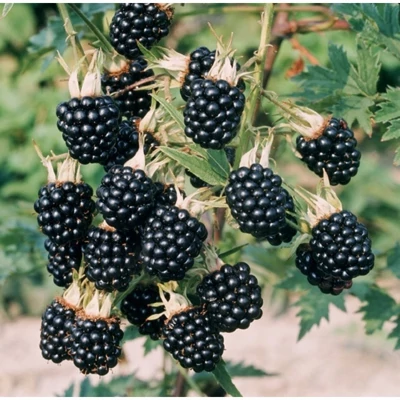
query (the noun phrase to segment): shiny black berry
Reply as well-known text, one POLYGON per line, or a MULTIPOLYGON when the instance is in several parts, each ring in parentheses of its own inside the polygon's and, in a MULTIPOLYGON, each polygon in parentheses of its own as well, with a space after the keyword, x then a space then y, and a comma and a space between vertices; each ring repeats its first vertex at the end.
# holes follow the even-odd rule
POLYGON ((152 315, 158 314, 164 311, 164 307, 160 306, 158 307, 150 305, 161 301, 157 287, 153 285, 148 286, 138 286, 121 302, 121 311, 126 317, 131 324, 139 327, 139 333, 143 335, 149 335, 151 339, 156 340, 160 338, 166 317, 162 316, 154 320, 145 320, 152 315))
POLYGON ((353 132, 343 119, 332 118, 328 123, 322 134, 318 138, 310 140, 302 136, 297 137, 297 149, 302 157, 302 161, 306 163, 309 169, 321 177, 323 176, 323 170, 325 170, 329 177, 331 185, 346 184, 357 174, 360 163, 361 153, 356 149, 357 143, 353 132))
POLYGON ((311 253, 314 260, 319 270, 330 276, 344 281, 348 281, 360 275, 366 275, 374 267, 374 255, 371 249, 371 241, 368 235, 368 231, 364 225, 358 222, 356 216, 347 210, 330 215, 329 218, 323 219, 312 229, 312 237, 310 241, 311 253))
MULTIPOLYGON (((152 70, 144 71, 147 67, 147 63, 141 56, 135 60, 130 62, 123 70, 116 73, 106 73, 102 75, 101 81, 103 92, 109 94, 120 91, 144 79, 154 75, 152 70)), ((138 90, 138 88, 133 88, 114 98, 116 104, 120 111, 122 116, 128 117, 144 117, 150 108, 151 102, 150 92, 146 90, 138 90)))
POLYGON ((46 239, 45 244, 45 248, 48 252, 48 259, 47 270, 53 277, 54 284, 61 287, 68 287, 72 282, 72 278, 73 270, 78 271, 81 263, 82 257, 81 242, 72 242, 62 245, 58 245, 49 239, 46 239))
MULTIPOLYGON (((135 118, 129 118, 131 119, 122 121, 120 125, 116 144, 111 151, 107 162, 104 167, 107 172, 113 165, 122 165, 133 157, 134 157, 138 150, 139 146, 139 136, 138 125, 141 119, 135 118)), ((149 133, 145 133, 144 146, 143 150, 145 154, 149 153, 151 150, 159 145, 158 141, 149 133)))
POLYGON ((57 298, 47 307, 42 317, 40 340, 40 348, 43 358, 58 364, 65 360, 71 360, 71 353, 72 341, 71 332, 75 323, 75 310, 69 306, 63 299, 57 298))
POLYGON ((101 183, 96 192, 98 199, 96 203, 97 207, 105 220, 107 224, 119 230, 133 230, 141 225, 152 210, 154 205, 154 200, 156 189, 154 184, 144 171, 138 169, 134 170, 130 167, 126 166, 114 165, 102 179, 101 183))
POLYGON ((193 307, 175 314, 169 319, 163 329, 163 335, 165 339, 163 343, 164 349, 170 353, 180 364, 183 368, 192 369, 197 372, 214 370, 216 365, 221 359, 224 349, 224 339, 217 329, 210 320, 207 314, 200 307, 193 307))
POLYGON ((193 266, 195 257, 199 255, 203 242, 207 236, 207 231, 204 225, 195 218, 191 216, 187 210, 174 206, 170 207, 159 207, 148 220, 142 234, 142 245, 141 260, 147 272, 151 275, 156 275, 161 281, 166 282, 173 280, 182 280, 187 270, 193 266))
POLYGON ((89 374, 106 375, 110 370, 116 366, 118 362, 118 358, 121 354, 120 342, 123 336, 123 332, 120 328, 120 320, 116 318, 103 319, 99 318, 91 318, 82 313, 78 313, 75 325, 72 330, 72 340, 73 342, 71 351, 72 359, 75 365, 83 374, 89 374))
POLYGON ((51 241, 59 245, 78 241, 84 238, 92 221, 95 210, 95 202, 92 200, 93 190, 87 183, 77 183, 69 182, 57 183, 51 182, 41 188, 38 193, 38 198, 34 204, 34 210, 38 213, 37 220, 43 234, 49 237, 51 241))
POLYGON ((116 51, 132 61, 142 55, 137 45, 137 41, 146 48, 150 48, 168 34, 172 16, 172 9, 156 3, 126 3, 120 5, 119 9, 115 14, 111 22, 110 29, 110 37, 111 43, 116 51))
POLYGON ((73 98, 67 102, 63 102, 57 106, 56 114, 58 118, 57 127, 62 133, 63 138, 68 148, 71 157, 77 160, 82 164, 96 163, 105 164, 107 161, 111 150, 114 146, 117 138, 119 122, 119 111, 112 98, 108 96, 101 96, 99 97, 93 97, 73 98))
POLYGON ((250 273, 250 267, 245 263, 241 262, 232 266, 228 264, 223 265, 219 270, 205 276, 197 288, 197 293, 200 298, 201 302, 206 308, 209 318, 219 331, 224 332, 232 332, 238 329, 247 329, 254 320, 261 318, 263 301, 261 295, 261 289, 255 276, 250 273))
POLYGON ((242 167, 237 170, 232 171, 229 177, 229 182, 225 190, 227 203, 234 218, 238 223, 242 232, 248 233, 258 238, 275 237, 287 226, 286 217, 286 209, 288 201, 288 192, 282 186, 282 178, 278 175, 274 174, 272 170, 268 168, 264 168, 259 164, 253 164, 250 168, 242 167))
POLYGON ((198 79, 191 83, 192 96, 189 99, 185 107, 184 112, 185 134, 189 137, 196 143, 205 148, 220 149, 235 138, 239 126, 245 103, 245 97, 238 87, 231 86, 227 81, 223 80, 214 81, 206 79, 198 79))
POLYGON ((306 276, 309 283, 314 286, 318 286, 322 293, 335 295, 339 295, 343 290, 351 288, 352 284, 352 280, 345 281, 328 275, 318 269, 317 264, 313 258, 309 245, 303 244, 298 247, 296 251, 296 257, 295 262, 298 269, 306 276))
MULTIPOLYGON (((171 184, 164 184, 159 182, 155 182, 156 188, 155 202, 155 206, 154 213, 158 207, 167 207, 174 206, 176 203, 178 198, 176 190, 175 185, 171 184)), ((183 198, 186 196, 184 192, 178 189, 183 198)))
POLYGON ((127 289, 134 275, 140 273, 140 267, 138 263, 138 256, 140 251, 139 240, 136 236, 109 228, 105 229, 98 227, 93 227, 89 230, 87 239, 83 247, 84 258, 86 263, 86 267, 85 274, 90 281, 94 282, 97 289, 111 292, 112 290, 124 291, 127 289))

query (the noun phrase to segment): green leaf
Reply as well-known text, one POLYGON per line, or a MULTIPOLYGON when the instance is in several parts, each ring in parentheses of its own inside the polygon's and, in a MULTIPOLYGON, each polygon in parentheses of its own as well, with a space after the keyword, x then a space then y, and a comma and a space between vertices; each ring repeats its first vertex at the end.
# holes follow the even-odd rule
POLYGON ((220 175, 226 179, 228 179, 229 174, 230 170, 230 166, 225 152, 224 150, 218 150, 208 149, 207 152, 207 160, 210 164, 214 171, 215 171, 220 175))
POLYGON ((123 338, 121 342, 121 346, 127 342, 130 341, 143 337, 139 332, 138 328, 136 326, 130 325, 125 329, 123 338))
POLYGON ((261 369, 255 367, 251 365, 244 365, 243 362, 235 363, 234 363, 227 361, 226 364, 226 368, 228 372, 231 377, 258 377, 271 376, 275 376, 279 375, 275 373, 268 373, 265 371, 261 369))
POLYGON ((388 338, 391 338, 396 339, 395 350, 399 350, 400 348, 400 316, 396 318, 395 323, 396 325, 389 335, 388 338))
POLYGON ((172 104, 168 102, 163 98, 155 94, 151 94, 151 95, 168 113, 171 117, 178 125, 183 132, 185 128, 184 124, 183 115, 183 114, 179 112, 178 111, 172 104))
POLYGON ((144 345, 144 354, 145 356, 158 347, 162 345, 162 341, 160 340, 153 340, 149 337, 147 337, 145 342, 144 345))
POLYGON ((98 14, 105 13, 111 10, 115 10, 115 4, 113 3, 84 3, 80 6, 82 11, 87 17, 91 18, 98 14))
POLYGON ((213 170, 208 161, 198 157, 184 153, 182 151, 166 147, 167 146, 160 146, 159 149, 160 150, 169 157, 179 163, 194 174, 207 183, 211 185, 222 185, 226 184, 226 178, 220 175, 217 171, 213 170))
POLYGON ((233 383, 231 377, 227 371, 225 362, 222 359, 216 366, 216 367, 213 371, 213 373, 219 383, 226 392, 233 397, 242 397, 242 395, 241 394, 233 383))
POLYGON ((71 384, 64 392, 62 395, 58 395, 55 397, 73 397, 74 384, 71 384))
POLYGON ((220 254, 217 255, 221 258, 227 257, 238 252, 242 249, 248 245, 248 243, 242 245, 240 245, 233 248, 220 254))
POLYGON ((365 300, 367 304, 360 308, 359 312, 364 313, 363 318, 365 322, 365 330, 367 334, 371 334, 377 330, 382 329, 384 323, 397 314, 397 308, 395 300, 387 293, 382 289, 376 286, 372 286, 370 290, 366 295, 365 300))
POLYGON ((275 288, 288 290, 292 291, 297 290, 309 290, 310 286, 305 276, 297 269, 292 273, 290 273, 287 277, 277 284, 276 283, 275 288))
POLYGON ((5 18, 12 8, 14 4, 15 3, 5 3, 3 7, 2 14, 0 18, 0 20, 4 18, 5 18))
POLYGON ((400 244, 398 241, 395 246, 389 253, 387 259, 387 267, 399 280, 400 278, 400 244))
POLYGON ((343 295, 335 296, 322 294, 318 288, 312 287, 308 293, 303 294, 299 300, 293 305, 300 307, 300 310, 297 315, 300 319, 300 331, 298 336, 298 340, 301 340, 305 335, 308 332, 316 325, 319 326, 322 319, 329 321, 329 307, 331 304, 343 311, 346 311, 343 295))

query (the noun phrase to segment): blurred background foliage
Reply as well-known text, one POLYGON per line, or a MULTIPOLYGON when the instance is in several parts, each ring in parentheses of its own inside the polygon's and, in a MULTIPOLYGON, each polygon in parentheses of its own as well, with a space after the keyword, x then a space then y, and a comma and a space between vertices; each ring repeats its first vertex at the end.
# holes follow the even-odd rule
MULTIPOLYGON (((55 4, 16 4, 5 18, 0 21, 0 62, 2 66, 0 104, 0 267, 1 313, 9 318, 23 314, 40 315, 45 306, 61 290, 54 286, 46 271, 46 257, 43 247, 44 238, 39 232, 32 206, 40 186, 45 184, 46 174, 32 146, 33 138, 46 155, 52 149, 56 154, 66 151, 60 132, 56 128, 55 110, 58 103, 68 98, 66 74, 55 60, 56 49, 67 52, 63 55, 69 59, 64 30, 55 4)), ((400 281, 392 277, 400 275, 395 245, 400 236, 400 171, 393 166, 394 147, 391 142, 381 142, 383 127, 372 122, 373 133, 370 138, 356 123, 353 127, 362 152, 361 170, 348 186, 336 188, 345 209, 352 210, 369 229, 377 259, 375 268, 368 277, 360 278, 351 293, 365 300, 368 287, 377 282, 395 293, 400 281), (392 263, 390 269, 386 268, 388 255, 392 263)), ((318 289, 310 288, 295 268, 290 248, 274 249, 264 243, 254 242, 247 236, 226 226, 220 246, 223 251, 241 244, 250 243, 242 251, 231 256, 229 262, 243 258, 250 262, 265 287, 266 301, 273 298, 275 306, 282 311, 295 300, 305 313, 316 298, 323 304, 301 319, 303 334, 325 316, 330 302, 343 309, 344 303, 343 297, 333 299, 319 294, 318 289), (307 293, 307 297, 298 294, 307 293)), ((177 15, 170 35, 162 44, 187 54, 199 46, 215 47, 215 40, 207 24, 211 23, 218 33, 226 38, 234 31, 234 45, 240 63, 244 64, 257 48, 259 40, 259 12, 218 12, 219 4, 214 4, 215 11, 208 14, 207 4, 176 5, 177 15)), ((332 43, 344 49, 350 62, 355 64, 357 57, 356 32, 338 30, 295 34, 294 38, 310 53, 321 66, 330 67, 328 46, 332 43)), ((278 93, 281 98, 290 97, 301 91, 301 80, 290 77, 300 59, 307 65, 310 61, 288 40, 283 40, 267 88, 278 93)), ((289 183, 301 185, 313 190, 318 180, 293 154, 287 142, 281 139, 274 148, 276 169, 289 183)), ((377 89, 383 93, 388 86, 400 86, 399 60, 385 52, 380 52, 381 67, 377 89)), ((80 6, 97 26, 106 31, 115 6, 111 4, 85 4, 80 6)), ((71 13, 74 26, 87 49, 95 39, 79 18, 71 13)), ((82 168, 84 179, 94 187, 99 184, 103 171, 101 167, 92 165, 82 168)), ((258 122, 262 125, 273 123, 279 119, 277 111, 265 101, 258 122)), ((291 17, 298 19, 315 16, 315 13, 299 12, 291 17)))

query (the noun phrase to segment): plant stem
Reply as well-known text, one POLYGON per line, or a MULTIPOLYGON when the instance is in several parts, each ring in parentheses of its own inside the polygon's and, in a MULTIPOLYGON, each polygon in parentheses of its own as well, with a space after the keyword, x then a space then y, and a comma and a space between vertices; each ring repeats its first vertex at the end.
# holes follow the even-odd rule
POLYGON ((64 27, 67 34, 67 40, 70 40, 74 55, 75 64, 78 65, 79 59, 84 58, 87 65, 88 62, 85 56, 85 53, 81 44, 78 38, 77 39, 77 34, 73 27, 66 5, 63 3, 57 3, 58 10, 64 22, 64 27))
POLYGON ((76 4, 72 3, 68 3, 69 7, 71 7, 74 11, 85 23, 101 43, 106 51, 110 53, 114 53, 114 50, 112 46, 109 42, 105 35, 93 24, 79 8, 76 4))

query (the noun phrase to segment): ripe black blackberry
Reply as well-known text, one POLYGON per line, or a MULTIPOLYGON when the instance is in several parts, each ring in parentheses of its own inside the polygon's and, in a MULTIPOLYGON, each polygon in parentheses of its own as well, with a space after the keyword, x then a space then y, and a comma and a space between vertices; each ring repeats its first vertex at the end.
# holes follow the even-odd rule
POLYGON ((229 177, 229 182, 225 190, 227 203, 234 218, 238 223, 242 232, 252 234, 255 238, 275 237, 287 227, 286 216, 286 209, 288 201, 288 193, 282 186, 282 180, 280 176, 273 173, 270 168, 263 168, 262 165, 255 163, 250 168, 242 167, 237 170, 232 171, 229 177))
POLYGON ((252 321, 261 318, 263 301, 261 295, 261 288, 258 284, 257 278, 250 273, 250 267, 245 263, 241 262, 232 266, 228 264, 223 265, 220 269, 205 276, 197 288, 197 293, 200 298, 201 302, 207 310, 207 314, 212 322, 220 332, 232 332, 238 329, 247 329, 252 321))
POLYGON ((41 187, 38 193, 39 197, 34 204, 34 209, 38 214, 37 220, 42 232, 51 239, 51 241, 58 245, 63 245, 70 242, 75 242, 84 238, 92 221, 96 203, 92 200, 93 190, 88 184, 82 182, 60 181, 55 182, 50 182, 46 185, 41 187))
POLYGON ((131 324, 139 327, 139 333, 143 335, 149 335, 151 339, 156 340, 160 338, 166 317, 162 316, 155 320, 146 321, 146 319, 152 315, 160 313, 164 311, 164 307, 159 307, 151 306, 151 304, 161 301, 157 287, 153 285, 147 286, 138 286, 121 302, 121 310, 131 324))
POLYGON ((57 126, 61 133, 71 156, 82 164, 97 163, 104 164, 107 162, 110 153, 116 142, 117 138, 119 122, 119 111, 112 98, 108 96, 92 97, 86 96, 80 99, 78 98, 73 98, 67 102, 63 102, 57 106, 56 114, 58 118, 57 126))
MULTIPOLYGON (((156 188, 155 203, 155 207, 154 212, 158 208, 163 206, 166 207, 174 206, 177 202, 178 198, 175 186, 172 184, 164 184, 160 182, 155 182, 156 188)), ((183 191, 179 190, 183 198, 185 197, 185 193, 183 191)))
POLYGON ((323 176, 323 170, 325 170, 330 180, 331 185, 346 184, 357 174, 360 163, 361 154, 356 148, 357 142, 352 131, 343 119, 335 118, 331 118, 326 125, 321 134, 311 139, 306 137, 301 136, 297 137, 296 148, 302 157, 302 161, 306 163, 309 169, 321 177, 323 176))
POLYGON ((368 235, 368 231, 364 225, 358 222, 356 216, 348 211, 341 211, 330 215, 330 216, 321 220, 312 228, 312 237, 310 241, 311 254, 319 270, 325 274, 334 278, 348 281, 360 275, 366 275, 373 268, 374 262, 374 255, 371 250, 371 241, 368 235))
POLYGON ((220 149, 235 138, 239 126, 245 103, 245 97, 239 88, 235 86, 231 86, 227 81, 220 79, 215 81, 208 79, 197 79, 191 83, 192 94, 185 107, 184 112, 185 134, 202 147, 214 149, 220 149))
POLYGON ((195 257, 199 255, 203 242, 207 236, 207 231, 204 225, 195 218, 191 216, 187 210, 173 206, 171 207, 160 207, 156 209, 145 225, 142 235, 142 243, 141 260, 144 267, 150 275, 157 275, 161 281, 166 282, 173 280, 182 280, 187 270, 193 266, 195 257))
POLYGON ((170 353, 180 364, 184 368, 192 369, 197 372, 214 370, 216 365, 221 359, 224 349, 224 339, 210 320, 207 314, 199 307, 192 307, 174 314, 166 323, 163 329, 163 335, 165 339, 163 343, 164 349, 170 353))
POLYGON ((128 166, 114 165, 102 179, 101 184, 96 192, 98 199, 96 203, 97 207, 108 225, 122 231, 127 230, 134 230, 141 225, 152 210, 154 205, 154 198, 156 191, 155 185, 150 178, 148 178, 144 171, 139 169, 134 170, 128 166))
POLYGON ((104 319, 100 317, 89 317, 82 311, 77 313, 76 323, 72 330, 72 338, 73 342, 71 351, 72 359, 76 367, 78 367, 83 374, 96 374, 102 376, 107 374, 109 370, 115 367, 118 362, 118 358, 121 354, 120 342, 123 336, 123 332, 120 328, 120 320, 116 317, 104 319))
POLYGON ((296 251, 296 260, 295 258, 296 267, 306 276, 309 283, 314 286, 318 286, 322 293, 335 295, 339 295, 343 290, 351 288, 352 284, 352 280, 345 281, 340 279, 334 278, 324 273, 323 271, 319 270, 317 264, 313 258, 309 245, 303 244, 298 247, 296 251))
MULTIPOLYGON (((116 144, 112 149, 106 164, 104 167, 106 171, 109 171, 112 166, 117 165, 122 165, 136 154, 139 148, 139 130, 138 126, 141 120, 137 118, 129 118, 131 119, 122 121, 119 127, 119 131, 116 144)), ((150 133, 146 132, 145 134, 144 147, 143 149, 145 154, 149 153, 151 149, 158 146, 158 142, 150 133)))
POLYGON ((73 270, 78 271, 81 263, 82 257, 81 242, 73 242, 63 245, 58 245, 49 239, 46 239, 45 244, 45 248, 48 253, 48 259, 47 270, 53 277, 54 284, 61 287, 68 287, 72 282, 72 278, 73 270))
POLYGON ((93 227, 89 230, 86 242, 83 247, 84 258, 86 263, 86 267, 85 274, 90 281, 94 282, 97 289, 111 292, 112 290, 124 291, 127 289, 134 275, 140 273, 140 267, 138 263, 138 258, 140 250, 139 240, 137 236, 119 231, 104 224, 99 227, 93 227))
POLYGON ((173 14, 173 9, 164 5, 155 3, 126 3, 120 5, 119 9, 115 14, 111 22, 110 29, 110 35, 111 43, 116 51, 132 61, 142 55, 137 45, 137 41, 146 48, 150 48, 168 34, 173 14))
MULTIPOLYGON (((154 75, 152 70, 145 71, 147 64, 146 60, 142 57, 138 57, 138 58, 124 65, 121 69, 116 72, 107 72, 101 76, 101 82, 103 91, 108 94, 122 90, 139 81, 154 75)), ((150 92, 146 90, 138 90, 135 88, 125 92, 114 99, 116 106, 120 109, 121 116, 130 117, 144 117, 149 110, 151 105, 151 99, 150 92)))
POLYGON ((40 340, 40 348, 43 358, 58 364, 65 360, 70 360, 71 358, 70 352, 72 345, 72 341, 71 332, 75 323, 75 309, 69 305, 66 301, 61 298, 56 298, 46 309, 42 317, 40 340))

